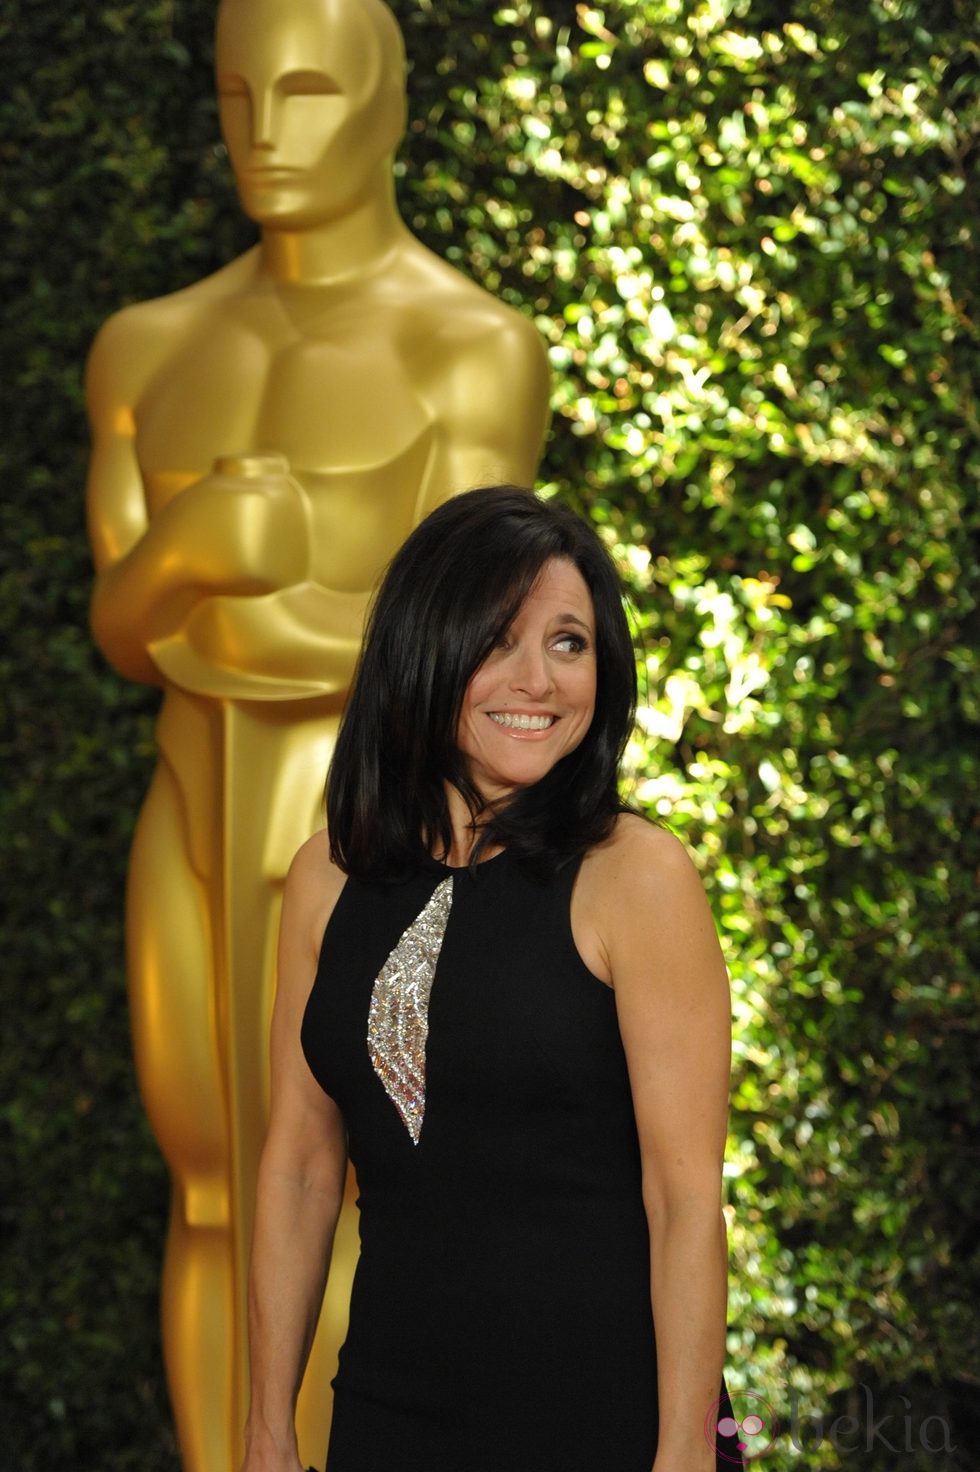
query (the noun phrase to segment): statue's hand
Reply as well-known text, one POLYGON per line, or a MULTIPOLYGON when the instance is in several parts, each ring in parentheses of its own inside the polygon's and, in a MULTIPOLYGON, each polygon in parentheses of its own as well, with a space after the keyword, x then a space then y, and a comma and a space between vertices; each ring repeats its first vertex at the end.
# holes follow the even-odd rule
POLYGON ((178 630, 148 646, 157 668, 174 684, 197 693, 241 699, 294 699, 341 694, 349 688, 360 648, 370 593, 338 593, 310 581, 268 594, 248 597, 209 595, 195 603, 178 630))
POLYGON ((288 462, 277 454, 230 456, 216 462, 212 471, 177 495, 151 523, 150 533, 166 543, 168 559, 173 558, 172 584, 201 593, 264 594, 305 580, 309 574, 311 553, 310 512, 305 492, 288 473, 288 462))

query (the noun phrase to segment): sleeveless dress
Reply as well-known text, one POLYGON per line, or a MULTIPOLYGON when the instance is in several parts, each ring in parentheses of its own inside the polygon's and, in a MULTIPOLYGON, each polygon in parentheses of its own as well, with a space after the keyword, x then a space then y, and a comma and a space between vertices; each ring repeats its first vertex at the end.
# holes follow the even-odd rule
MULTIPOLYGON (((349 1330, 339 1356, 326 1472, 651 1472, 657 1443, 656 1355, 650 1296, 649 1238, 641 1194, 638 1138, 613 992, 589 971, 574 948, 569 902, 580 859, 543 883, 533 880, 505 850, 472 872, 432 862, 403 884, 383 885, 348 879, 329 921, 301 1032, 310 1070, 343 1112, 357 1181, 361 1249, 351 1296, 349 1330)), ((735 1441, 718 1438, 718 1469, 742 1465, 735 1441)))

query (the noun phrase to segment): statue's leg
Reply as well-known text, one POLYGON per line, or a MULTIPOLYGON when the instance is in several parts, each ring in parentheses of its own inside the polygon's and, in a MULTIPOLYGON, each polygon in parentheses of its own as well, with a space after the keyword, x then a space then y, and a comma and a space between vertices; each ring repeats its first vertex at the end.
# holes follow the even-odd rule
POLYGON ((229 1208, 228 1145, 214 990, 214 952, 207 882, 192 868, 181 820, 179 792, 168 766, 159 764, 139 819, 131 858, 127 897, 127 949, 134 1048, 141 1091, 151 1122, 172 1174, 173 1194, 163 1278, 162 1309, 166 1368, 184 1472, 234 1472, 238 1430, 233 1425, 233 1280, 229 1208))

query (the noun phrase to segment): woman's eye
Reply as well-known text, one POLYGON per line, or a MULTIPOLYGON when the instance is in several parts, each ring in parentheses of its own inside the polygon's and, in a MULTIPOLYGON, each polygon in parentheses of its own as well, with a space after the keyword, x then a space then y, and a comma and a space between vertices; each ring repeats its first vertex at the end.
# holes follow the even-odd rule
POLYGON ((587 641, 579 635, 570 633, 561 635, 555 640, 554 647, 564 652, 579 653, 587 647, 587 641))

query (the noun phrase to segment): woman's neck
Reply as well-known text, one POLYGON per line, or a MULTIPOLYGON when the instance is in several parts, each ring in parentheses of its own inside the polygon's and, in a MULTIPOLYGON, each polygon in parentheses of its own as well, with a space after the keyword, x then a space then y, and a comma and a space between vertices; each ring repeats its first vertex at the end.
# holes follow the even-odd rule
MULTIPOLYGON (((455 787, 447 782, 446 792, 451 831, 451 843, 448 853, 436 855, 440 861, 450 867, 464 867, 470 862, 473 850, 481 838, 483 825, 490 814, 486 812, 474 818, 467 803, 455 787)), ((491 857, 500 850, 498 844, 482 855, 482 860, 491 857)))

